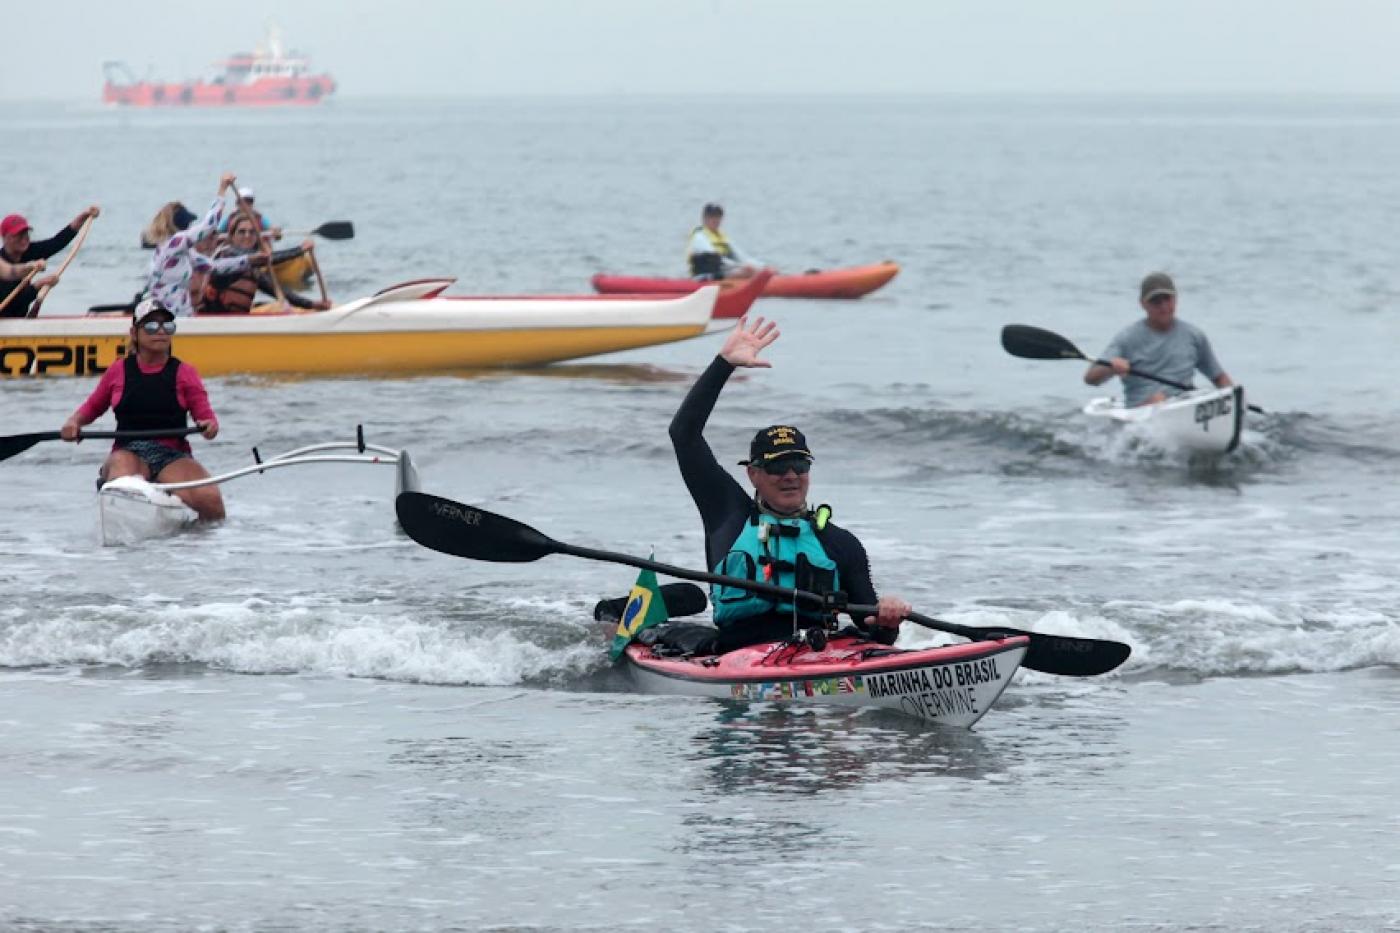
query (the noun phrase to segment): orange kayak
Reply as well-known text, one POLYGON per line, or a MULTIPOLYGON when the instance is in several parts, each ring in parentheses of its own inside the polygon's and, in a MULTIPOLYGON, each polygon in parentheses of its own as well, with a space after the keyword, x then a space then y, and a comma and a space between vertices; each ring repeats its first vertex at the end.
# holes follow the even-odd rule
MULTIPOLYGON (((887 261, 871 265, 828 270, 814 270, 799 274, 775 274, 763 289, 762 297, 859 299, 887 284, 900 271, 897 263, 887 261)), ((597 292, 609 294, 632 293, 667 294, 691 292, 703 284, 692 279, 613 275, 601 273, 593 277, 592 284, 597 292)))

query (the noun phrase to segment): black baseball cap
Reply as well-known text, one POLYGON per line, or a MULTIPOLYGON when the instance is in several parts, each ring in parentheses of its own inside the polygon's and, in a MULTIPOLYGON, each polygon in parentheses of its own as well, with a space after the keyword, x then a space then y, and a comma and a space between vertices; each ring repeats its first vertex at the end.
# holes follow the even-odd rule
POLYGON ((185 231, 198 218, 195 214, 189 210, 182 204, 177 203, 171 217, 172 223, 176 230, 185 231))
POLYGON ((781 458, 792 457, 803 457, 810 461, 814 459, 803 433, 791 425, 773 425, 759 431, 751 441, 749 459, 738 462, 742 465, 751 465, 758 466, 781 458))

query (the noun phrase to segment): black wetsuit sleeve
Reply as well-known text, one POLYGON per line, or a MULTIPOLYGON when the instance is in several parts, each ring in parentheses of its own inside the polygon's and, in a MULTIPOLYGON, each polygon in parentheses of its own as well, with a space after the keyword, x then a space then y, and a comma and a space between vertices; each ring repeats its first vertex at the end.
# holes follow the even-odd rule
MULTIPOLYGON (((821 536, 822 545, 831 559, 837 564, 841 587, 851 604, 874 605, 878 599, 871 578, 868 556, 863 546, 851 532, 830 524, 821 536)), ((873 626, 868 627, 874 640, 891 645, 898 636, 898 629, 873 626)), ((850 613, 857 622, 863 623, 867 616, 850 613)))
POLYGON ((32 242, 24 252, 24 261, 32 261, 38 259, 47 260, 71 243, 76 236, 76 232, 70 226, 64 226, 54 237, 38 242, 32 242))
POLYGON ((271 263, 276 264, 297 258, 304 254, 305 250, 299 245, 271 252, 271 263))
POLYGON ((718 355, 691 389, 671 422, 669 432, 683 480, 700 513, 705 530, 707 567, 714 567, 727 551, 750 508, 751 499, 740 484, 719 464, 702 432, 721 390, 735 368, 718 355))

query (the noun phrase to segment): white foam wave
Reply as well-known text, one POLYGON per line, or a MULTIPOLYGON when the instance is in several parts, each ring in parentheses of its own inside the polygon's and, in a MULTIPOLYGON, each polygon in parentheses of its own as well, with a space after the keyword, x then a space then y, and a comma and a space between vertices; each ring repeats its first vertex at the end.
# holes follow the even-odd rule
POLYGON ((449 625, 423 623, 397 613, 380 615, 309 603, 276 605, 260 598, 231 603, 212 602, 190 607, 165 604, 122 607, 74 606, 43 620, 9 618, 0 637, 0 666, 113 665, 134 668, 161 663, 201 663, 228 670, 250 673, 304 672, 440 684, 511 685, 539 678, 582 674, 603 664, 603 642, 585 634, 562 645, 540 645, 520 636, 517 630, 457 629, 449 625))
MULTIPOLYGON (((1206 676, 1336 672, 1374 666, 1400 666, 1400 624, 1372 609, 1335 609, 1303 615, 1283 614, 1267 606, 1221 599, 1192 599, 1163 604, 1107 603, 1100 614, 1063 611, 1036 613, 981 607, 942 614, 948 621, 971 626, 1009 626, 1030 631, 1123 642, 1133 650, 1129 660, 1109 677, 1167 670, 1206 676)), ((905 624, 899 645, 916 647, 953 642, 957 638, 905 624)))

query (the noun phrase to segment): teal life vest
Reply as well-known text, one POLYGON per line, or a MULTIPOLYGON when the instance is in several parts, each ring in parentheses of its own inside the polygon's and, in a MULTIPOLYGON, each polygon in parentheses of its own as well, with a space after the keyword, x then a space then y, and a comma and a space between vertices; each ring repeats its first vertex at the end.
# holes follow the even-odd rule
MULTIPOLYGON (((714 568, 715 573, 819 593, 839 590, 839 576, 836 563, 827 555, 818 535, 818 525, 824 528, 830 509, 824 506, 815 512, 792 518, 781 518, 755 509, 726 556, 714 568)), ((714 622, 721 628, 746 618, 774 613, 793 613, 793 600, 759 594, 735 587, 711 584, 714 622)), ((803 603, 796 607, 798 617, 811 620, 823 617, 820 605, 803 603)))

